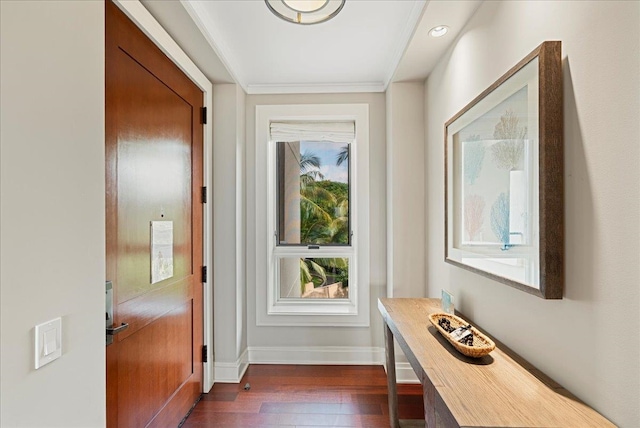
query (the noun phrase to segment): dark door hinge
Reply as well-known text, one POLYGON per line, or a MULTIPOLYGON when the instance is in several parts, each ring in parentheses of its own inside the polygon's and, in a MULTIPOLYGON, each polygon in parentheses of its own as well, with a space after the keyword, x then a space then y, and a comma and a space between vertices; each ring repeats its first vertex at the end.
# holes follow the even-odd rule
POLYGON ((201 123, 203 124, 207 124, 207 107, 202 107, 201 110, 201 123))
POLYGON ((205 185, 201 190, 202 203, 207 203, 207 188, 205 185))
POLYGON ((203 345, 202 350, 202 361, 203 363, 207 363, 208 361, 208 347, 207 345, 203 345))
POLYGON ((206 283, 207 281, 207 266, 202 266, 202 281, 200 282, 206 283))

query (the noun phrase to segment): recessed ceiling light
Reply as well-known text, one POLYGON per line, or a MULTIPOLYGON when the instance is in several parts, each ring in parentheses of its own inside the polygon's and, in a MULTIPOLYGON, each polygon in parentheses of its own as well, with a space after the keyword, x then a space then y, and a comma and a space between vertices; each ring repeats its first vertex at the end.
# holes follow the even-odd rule
POLYGON ((448 27, 443 25, 444 26, 437 26, 433 28, 429 31, 429 35, 433 37, 439 37, 443 36, 447 33, 449 29, 448 27))
POLYGON ((345 0, 265 0, 266 5, 274 14, 283 20, 297 24, 308 25, 324 22, 336 16, 344 6, 345 0))

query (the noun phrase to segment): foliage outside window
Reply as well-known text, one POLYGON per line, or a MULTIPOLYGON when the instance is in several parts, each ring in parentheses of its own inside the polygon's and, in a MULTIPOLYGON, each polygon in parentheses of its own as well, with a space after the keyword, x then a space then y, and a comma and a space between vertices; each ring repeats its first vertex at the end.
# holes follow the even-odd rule
POLYGON ((349 254, 351 246, 349 144, 324 141, 276 142, 277 164, 277 248, 292 250, 299 249, 298 257, 286 256, 279 257, 278 268, 279 298, 344 299, 349 297, 349 254), (344 257, 319 257, 314 251, 339 248, 347 251, 344 257))

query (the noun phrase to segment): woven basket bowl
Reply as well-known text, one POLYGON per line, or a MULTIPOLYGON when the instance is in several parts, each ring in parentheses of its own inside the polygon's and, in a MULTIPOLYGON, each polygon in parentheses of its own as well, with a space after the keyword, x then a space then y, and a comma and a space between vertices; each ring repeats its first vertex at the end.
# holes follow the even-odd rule
POLYGON ((488 354, 495 349, 495 343, 485 335, 472 326, 471 330, 473 335, 473 346, 469 346, 458 342, 451 338, 450 334, 438 324, 439 319, 444 318, 448 319, 452 327, 455 328, 468 325, 469 323, 457 316, 442 312, 438 312, 429 315, 429 319, 434 326, 442 335, 446 339, 460 352, 468 357, 479 358, 488 354))

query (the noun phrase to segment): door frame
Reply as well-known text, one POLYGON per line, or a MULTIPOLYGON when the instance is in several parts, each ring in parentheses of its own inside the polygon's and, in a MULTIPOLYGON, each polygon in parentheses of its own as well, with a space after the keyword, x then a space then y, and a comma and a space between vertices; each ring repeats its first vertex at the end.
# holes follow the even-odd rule
POLYGON ((213 341, 213 309, 212 270, 213 266, 212 235, 213 216, 212 191, 213 135, 212 131, 213 115, 213 85, 143 5, 139 1, 123 0, 113 0, 114 4, 127 15, 130 20, 173 62, 203 91, 203 104, 207 112, 206 124, 204 124, 203 171, 203 183, 207 190, 207 199, 209 203, 203 204, 204 209, 203 218, 203 264, 208 267, 210 273, 204 286, 203 291, 203 345, 207 347, 207 362, 203 364, 202 392, 208 392, 214 384, 213 341))

